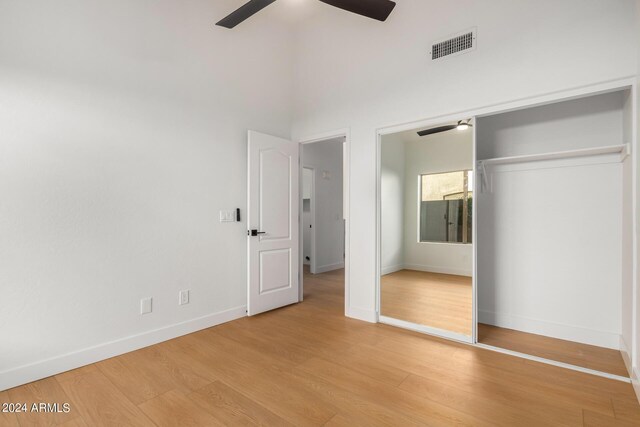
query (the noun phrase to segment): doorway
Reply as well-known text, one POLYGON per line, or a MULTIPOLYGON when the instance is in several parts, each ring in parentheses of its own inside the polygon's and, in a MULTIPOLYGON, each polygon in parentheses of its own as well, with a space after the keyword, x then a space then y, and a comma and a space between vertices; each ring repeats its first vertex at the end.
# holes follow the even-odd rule
POLYGON ((300 262, 301 280, 301 300, 326 294, 345 294, 346 223, 345 206, 345 170, 346 136, 339 136, 326 139, 316 140, 301 144, 301 180, 302 186, 300 207, 301 239, 300 262))
POLYGON ((316 259, 315 253, 315 228, 314 224, 315 220, 315 200, 314 196, 315 178, 315 169, 310 167, 303 167, 302 189, 302 225, 303 231, 301 235, 303 242, 302 249, 303 263, 303 272, 314 274, 316 273, 315 263, 316 259))

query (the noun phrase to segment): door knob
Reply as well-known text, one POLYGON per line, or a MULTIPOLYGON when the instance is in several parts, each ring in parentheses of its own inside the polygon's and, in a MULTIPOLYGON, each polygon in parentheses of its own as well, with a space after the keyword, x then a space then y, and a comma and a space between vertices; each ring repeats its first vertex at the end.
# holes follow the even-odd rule
POLYGON ((254 237, 262 234, 266 234, 266 232, 262 232, 257 230, 258 229, 253 229, 249 231, 248 230, 248 235, 253 236, 255 236, 254 237))

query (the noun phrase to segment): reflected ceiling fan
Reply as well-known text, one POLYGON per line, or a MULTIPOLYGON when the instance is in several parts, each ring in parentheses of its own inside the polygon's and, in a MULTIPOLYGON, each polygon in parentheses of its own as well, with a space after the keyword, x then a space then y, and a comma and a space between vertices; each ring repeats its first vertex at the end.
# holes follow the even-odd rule
POLYGON ((470 120, 460 120, 457 124, 441 126, 423 130, 418 132, 419 137, 425 136, 457 129, 462 131, 467 129, 473 126, 470 122, 470 120))
MULTIPOLYGON (((335 7, 367 17, 381 21, 385 21, 396 5, 395 1, 385 0, 319 0, 325 3, 335 7)), ((277 0, 251 0, 218 22, 217 21, 216 25, 231 29, 277 0)))

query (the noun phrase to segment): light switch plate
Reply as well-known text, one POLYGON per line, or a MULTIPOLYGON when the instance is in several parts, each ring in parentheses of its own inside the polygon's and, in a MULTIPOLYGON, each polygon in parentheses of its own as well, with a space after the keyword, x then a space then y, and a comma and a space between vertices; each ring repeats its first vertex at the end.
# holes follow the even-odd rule
POLYGON ((140 313, 143 314, 147 314, 152 312, 152 299, 150 296, 149 298, 145 298, 141 299, 140 304, 140 313))
POLYGON ((219 218, 220 222, 236 222, 236 211, 234 210, 221 210, 219 214, 219 218))

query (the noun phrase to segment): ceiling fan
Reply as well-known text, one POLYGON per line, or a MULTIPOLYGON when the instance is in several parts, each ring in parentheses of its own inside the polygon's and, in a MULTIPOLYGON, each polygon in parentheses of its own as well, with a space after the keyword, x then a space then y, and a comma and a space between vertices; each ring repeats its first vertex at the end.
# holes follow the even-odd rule
POLYGON ((441 126, 423 130, 418 132, 419 137, 425 136, 447 131, 455 129, 461 130, 465 130, 473 126, 470 122, 470 120, 465 120, 467 121, 460 120, 457 124, 441 126))
MULTIPOLYGON (((381 21, 385 21, 396 5, 395 1, 385 0, 319 0, 325 3, 335 7, 367 17, 381 21)), ((231 29, 277 0, 251 0, 218 22, 217 21, 216 25, 231 29)))

